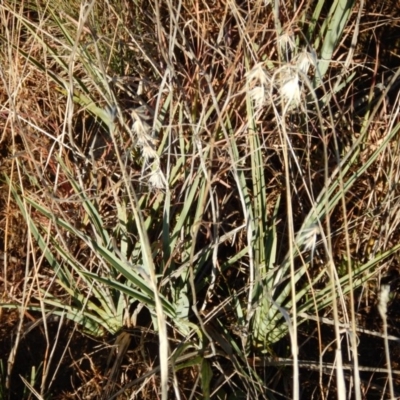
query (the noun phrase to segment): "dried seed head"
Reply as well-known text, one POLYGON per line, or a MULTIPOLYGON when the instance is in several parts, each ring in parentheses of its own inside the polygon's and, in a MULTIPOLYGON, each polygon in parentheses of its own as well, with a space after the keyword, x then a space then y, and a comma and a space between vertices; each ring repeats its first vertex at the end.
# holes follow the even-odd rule
POLYGON ((298 73, 294 72, 286 79, 285 79, 280 89, 280 91, 281 95, 286 103, 292 103, 297 106, 300 104, 301 97, 300 90, 299 82, 299 78, 298 73))
POLYGON ((264 104, 267 97, 267 92, 264 86, 256 86, 250 90, 249 95, 254 104, 254 105, 256 109, 260 109, 264 104))
POLYGON ((292 51, 296 48, 296 43, 295 43, 293 31, 290 29, 278 37, 277 41, 278 45, 280 48, 282 53, 286 55, 286 61, 290 61, 292 51))
POLYGON ((265 68, 264 68, 262 63, 258 63, 247 73, 247 77, 249 86, 253 86, 248 93, 250 97, 253 102, 256 109, 260 109, 265 103, 271 86, 271 79, 265 68))
POLYGON ((271 80, 269 75, 265 68, 263 67, 263 63, 257 63, 246 75, 247 78, 249 83, 255 81, 259 84, 266 86, 269 86, 271 80))
POLYGON ((298 234, 300 235, 299 239, 302 243, 304 252, 309 250, 313 251, 315 247, 317 241, 317 237, 320 233, 320 228, 318 224, 314 224, 309 227, 302 229, 302 231, 298 234))
POLYGON ((308 52, 304 49, 297 57, 296 62, 296 64, 300 71, 307 75, 309 71, 309 69, 311 65, 315 67, 316 65, 315 60, 312 54, 308 52))
POLYGON ((390 290, 390 285, 384 284, 383 284, 380 291, 379 298, 378 310, 383 321, 386 317, 387 309, 387 305, 389 300, 390 290))
POLYGON ((158 159, 158 155, 156 151, 152 147, 147 144, 143 144, 142 147, 142 154, 146 162, 153 159, 158 159))
POLYGON ((152 137, 151 132, 151 126, 146 122, 149 118, 146 113, 147 109, 143 107, 140 107, 130 112, 133 119, 132 131, 136 136, 136 145, 141 149, 141 153, 144 159, 144 165, 141 179, 148 179, 148 183, 152 188, 161 189, 165 189, 167 185, 166 180, 159 166, 160 162, 155 146, 157 144, 157 140, 152 137), (144 171, 152 171, 144 177, 144 171))
POLYGON ((148 180, 149 185, 153 188, 158 189, 165 189, 167 185, 166 184, 166 180, 162 172, 158 167, 154 172, 152 172, 148 180))

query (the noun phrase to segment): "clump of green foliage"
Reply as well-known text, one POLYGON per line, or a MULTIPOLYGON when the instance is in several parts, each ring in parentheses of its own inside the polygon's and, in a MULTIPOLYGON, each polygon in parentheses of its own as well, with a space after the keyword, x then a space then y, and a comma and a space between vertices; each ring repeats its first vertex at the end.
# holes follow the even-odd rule
MULTIPOLYGON (((345 1, 311 1, 294 8, 290 1, 205 2, 135 1, 129 7, 123 2, 4 1, 0 8, 2 102, 1 173, 3 269, 1 310, 17 333, 8 352, 7 368, 1 369, 3 396, 56 397, 55 382, 67 368, 77 377, 66 391, 72 399, 90 395, 100 399, 151 398, 235 398, 298 399, 309 383, 300 371, 316 370, 310 381, 322 398, 362 398, 362 371, 369 371, 360 361, 360 309, 378 300, 380 276, 398 261, 398 97, 400 70, 389 54, 370 54, 369 40, 382 31, 367 28, 374 19, 374 6, 345 1), (41 326, 46 342, 42 357, 25 371, 23 395, 14 388, 18 353, 34 327, 41 326), (99 352, 73 352, 84 334, 104 343, 99 352), (61 345, 64 326, 71 331, 59 361, 55 355, 61 345), (106 364, 102 355, 111 339, 113 346, 106 364), (315 350, 305 357, 306 343, 311 340, 315 350), (327 371, 335 376, 333 388, 325 377, 327 371), (91 368, 83 367, 83 356, 90 360, 91 368), (22 277, 14 271, 24 264, 22 277), (346 386, 346 376, 355 384, 346 386), (33 326, 25 323, 31 315, 33 326)), ((393 399, 397 390, 388 342, 387 307, 390 295, 381 297, 380 312, 386 332, 367 331, 386 343, 386 367, 379 370, 389 381, 387 391, 393 399)))

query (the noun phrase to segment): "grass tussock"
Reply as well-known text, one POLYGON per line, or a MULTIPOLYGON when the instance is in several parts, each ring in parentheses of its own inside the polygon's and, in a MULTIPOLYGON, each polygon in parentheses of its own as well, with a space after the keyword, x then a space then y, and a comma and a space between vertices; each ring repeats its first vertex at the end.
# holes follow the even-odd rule
POLYGON ((396 2, 374 3, 313 0, 294 7, 289 1, 205 1, 60 2, 4 0, 0 7, 0 100, 1 203, 0 397, 14 399, 134 399, 205 399, 396 398, 400 396, 397 313, 399 298, 399 107, 400 65, 398 57, 400 9, 396 2))

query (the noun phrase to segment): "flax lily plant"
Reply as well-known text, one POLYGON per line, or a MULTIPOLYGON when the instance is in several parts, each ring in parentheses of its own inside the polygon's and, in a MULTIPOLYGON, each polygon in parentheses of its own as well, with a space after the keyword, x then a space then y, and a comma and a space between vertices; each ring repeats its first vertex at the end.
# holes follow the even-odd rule
MULTIPOLYGON (((194 380, 191 397, 225 399, 232 392, 253 398, 278 398, 268 382, 274 380, 254 360, 263 359, 263 366, 274 366, 277 345, 286 340, 289 350, 282 361, 293 368, 292 399, 300 399, 299 372, 304 364, 299 352, 300 328, 315 319, 322 348, 320 317, 328 315, 334 327, 338 399, 347 399, 341 346, 343 326, 352 351, 356 400, 361 399, 357 349, 357 334, 354 293, 375 276, 378 269, 398 252, 400 245, 388 245, 356 262, 350 250, 354 225, 347 201, 366 175, 392 150, 400 127, 393 122, 370 152, 364 146, 386 92, 359 117, 359 132, 347 143, 337 142, 344 125, 335 114, 335 95, 353 84, 357 74, 349 69, 351 55, 339 71, 332 63, 355 8, 354 2, 333 1, 321 23, 325 1, 312 2, 312 21, 306 25, 308 9, 299 8, 295 14, 301 30, 282 22, 279 3, 265 2, 247 16, 234 2, 226 1, 215 17, 224 16, 206 40, 199 36, 202 14, 195 13, 188 4, 155 1, 152 18, 134 2, 135 23, 127 25, 114 6, 86 2, 75 16, 38 1, 31 17, 6 2, 0 8, 31 41, 28 47, 7 39, 8 30, 0 38, 27 70, 42 77, 60 103, 57 128, 43 127, 38 120, 27 118, 10 100, 9 111, 16 111, 15 129, 23 151, 12 155, 12 168, 4 175, 10 200, 26 224, 29 252, 34 262, 33 277, 27 272, 30 295, 20 302, 4 301, 0 307, 38 312, 45 320, 50 314, 74 322, 83 333, 99 338, 140 328, 154 331, 158 339, 158 365, 117 392, 108 384, 102 396, 113 398, 134 392, 149 376, 160 375, 154 389, 164 400, 173 394, 181 399, 180 371, 191 369, 194 380), (263 15, 273 29, 273 40, 254 32, 254 21, 263 15), (108 31, 104 7, 115 24, 115 30, 108 31), (230 42, 230 29, 220 28, 228 21, 237 37, 230 42), (339 257, 334 242, 346 243, 339 257), (143 315, 150 316, 146 326, 142 326, 143 315), (150 24, 155 30, 145 34, 150 24)), ((361 7, 353 22, 360 24, 361 7)), ((48 389, 44 377, 41 395, 48 389)))

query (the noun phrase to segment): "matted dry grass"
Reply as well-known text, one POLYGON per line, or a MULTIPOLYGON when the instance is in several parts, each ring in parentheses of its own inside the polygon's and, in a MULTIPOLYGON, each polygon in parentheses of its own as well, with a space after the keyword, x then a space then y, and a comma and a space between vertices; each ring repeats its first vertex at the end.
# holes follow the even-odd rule
POLYGON ((331 3, 312 1, 295 9, 290 2, 279 2, 279 16, 268 1, 90 2, 85 9, 79 2, 4 1, 0 7, 1 74, 0 99, 0 230, 1 292, 0 323, 1 398, 113 399, 173 397, 188 398, 300 398, 327 399, 353 392, 354 398, 377 398, 400 393, 398 340, 399 238, 399 88, 400 10, 395 0, 379 4, 354 5, 343 33, 332 51, 332 63, 321 78, 316 71, 331 3), (377 306, 383 278, 391 285, 386 335, 377 306), (151 298, 132 297, 129 268, 154 291, 151 298), (388 369, 383 338, 388 337, 391 370, 388 369), (110 305, 108 319, 101 316, 104 297, 110 305), (64 310, 85 310, 86 320, 64 310), (337 299, 328 296, 331 283, 336 288, 337 299), (169 360, 161 355, 168 338, 169 360), (317 200, 330 187, 327 203, 317 200), (313 21, 317 4, 323 4, 321 14, 313 21), (344 362, 338 369, 338 348, 344 362), (314 224, 306 225, 317 208, 314 224))

